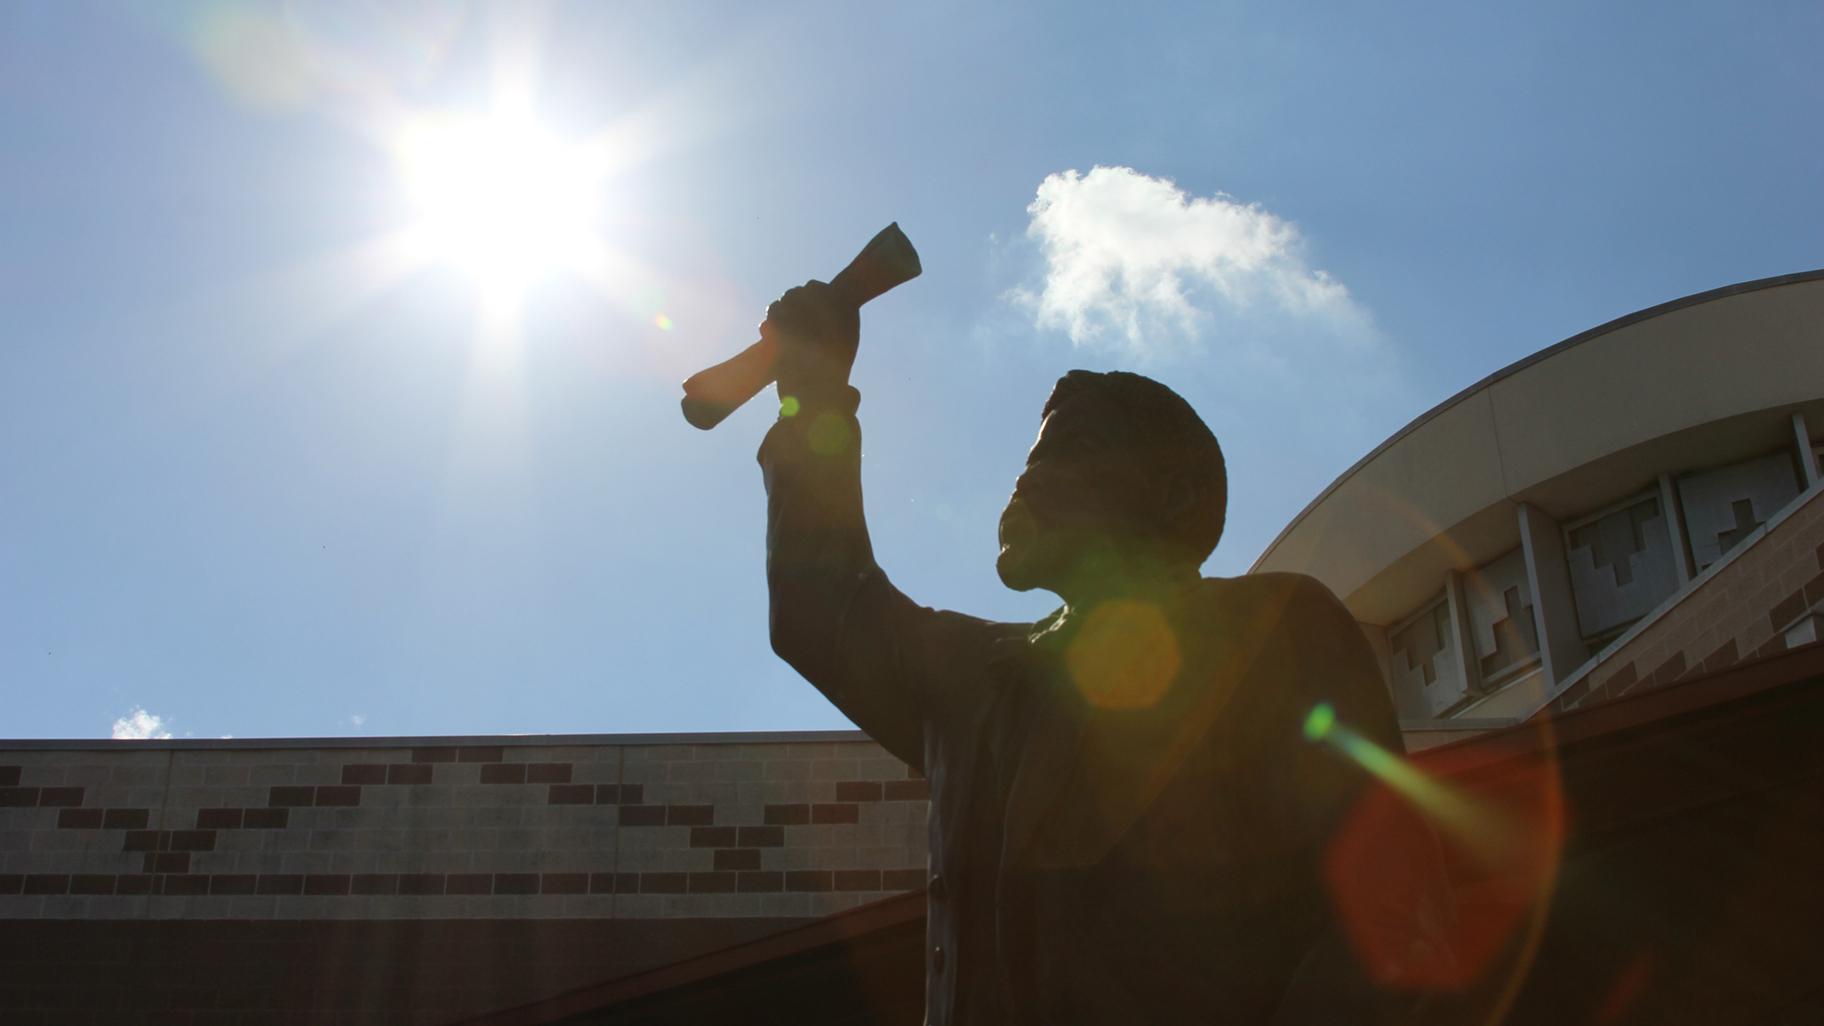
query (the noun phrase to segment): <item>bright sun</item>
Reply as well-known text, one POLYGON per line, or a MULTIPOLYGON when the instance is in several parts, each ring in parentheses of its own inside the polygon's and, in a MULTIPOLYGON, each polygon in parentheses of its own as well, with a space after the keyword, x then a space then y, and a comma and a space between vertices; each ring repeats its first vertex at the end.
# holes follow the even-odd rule
POLYGON ((417 220, 410 231, 411 245, 421 259, 450 262, 470 272, 489 306, 514 306, 534 278, 586 259, 598 210, 603 163, 591 147, 554 137, 529 116, 498 114, 424 117, 415 120, 396 140, 395 155, 405 193, 417 220))

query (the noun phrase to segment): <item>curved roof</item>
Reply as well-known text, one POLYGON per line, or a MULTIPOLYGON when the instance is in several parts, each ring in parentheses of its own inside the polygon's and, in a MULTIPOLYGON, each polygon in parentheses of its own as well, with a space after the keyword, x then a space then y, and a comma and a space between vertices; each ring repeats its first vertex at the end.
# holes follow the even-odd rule
POLYGON ((1517 545, 1513 506, 1524 500, 1557 517, 1576 516, 1640 491, 1656 476, 1779 445, 1790 436, 1767 411, 1813 410, 1824 425, 1824 268, 1727 286, 1653 306, 1592 328, 1497 371, 1421 415, 1343 473, 1286 526, 1255 563, 1253 571, 1296 570, 1321 578, 1366 622, 1390 622, 1435 591, 1445 569, 1469 569, 1517 545))

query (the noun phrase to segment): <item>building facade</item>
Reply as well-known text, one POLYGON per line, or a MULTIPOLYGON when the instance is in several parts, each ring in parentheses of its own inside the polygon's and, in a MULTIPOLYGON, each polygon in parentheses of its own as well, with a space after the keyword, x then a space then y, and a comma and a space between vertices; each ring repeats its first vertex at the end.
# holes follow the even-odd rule
POLYGON ((1253 569, 1306 572, 1326 582, 1352 610, 1376 649, 1413 749, 1524 721, 1548 708, 1561 711, 1817 638, 1821 582, 1807 546, 1819 544, 1810 511, 1818 491, 1824 432, 1824 273, 1811 272, 1728 287, 1654 307, 1580 334, 1486 378, 1418 418, 1346 472, 1282 531, 1253 569))

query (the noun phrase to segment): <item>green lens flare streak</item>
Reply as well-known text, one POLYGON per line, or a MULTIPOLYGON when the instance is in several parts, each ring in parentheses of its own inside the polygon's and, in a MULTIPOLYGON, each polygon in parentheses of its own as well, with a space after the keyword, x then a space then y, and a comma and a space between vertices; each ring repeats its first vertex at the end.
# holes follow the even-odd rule
POLYGON ((1492 858, 1505 849, 1512 833, 1503 818, 1474 804, 1453 789, 1423 773, 1403 759, 1339 722, 1330 703, 1320 703, 1307 715, 1302 728, 1307 740, 1335 749, 1399 793, 1441 828, 1466 842, 1477 853, 1492 858))

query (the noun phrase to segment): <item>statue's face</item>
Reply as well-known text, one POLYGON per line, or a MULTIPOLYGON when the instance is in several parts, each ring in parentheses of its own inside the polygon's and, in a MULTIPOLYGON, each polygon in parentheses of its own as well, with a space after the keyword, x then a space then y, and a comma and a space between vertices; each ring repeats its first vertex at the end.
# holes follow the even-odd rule
POLYGON ((1069 407, 1047 414, 1000 521, 997 572, 1006 586, 1021 591, 1039 589, 1057 591, 1068 583, 1085 558, 1130 527, 1124 493, 1137 475, 1094 444, 1079 411, 1073 420, 1069 407))

